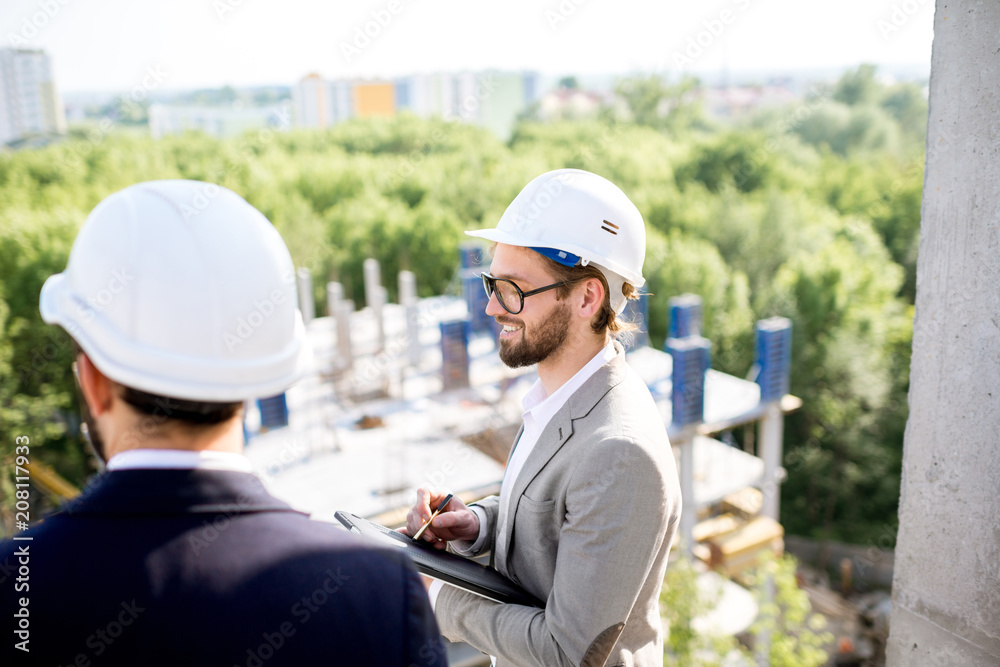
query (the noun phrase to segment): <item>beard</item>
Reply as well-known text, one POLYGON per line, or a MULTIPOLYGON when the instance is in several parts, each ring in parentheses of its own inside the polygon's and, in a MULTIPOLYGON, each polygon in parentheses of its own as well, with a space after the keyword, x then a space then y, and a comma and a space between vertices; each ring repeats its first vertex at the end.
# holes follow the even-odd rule
POLYGON ((515 341, 503 339, 499 340, 499 355, 502 362, 510 368, 518 368, 536 364, 546 359, 562 346, 568 335, 570 316, 568 307, 561 303, 544 321, 530 337, 523 321, 517 320, 510 321, 497 319, 498 323, 522 327, 520 340, 515 341))
POLYGON ((99 469, 103 469, 107 462, 106 449, 96 423, 91 414, 84 399, 81 394, 80 399, 83 422, 81 426, 81 433, 86 441, 91 452, 97 460, 99 469))

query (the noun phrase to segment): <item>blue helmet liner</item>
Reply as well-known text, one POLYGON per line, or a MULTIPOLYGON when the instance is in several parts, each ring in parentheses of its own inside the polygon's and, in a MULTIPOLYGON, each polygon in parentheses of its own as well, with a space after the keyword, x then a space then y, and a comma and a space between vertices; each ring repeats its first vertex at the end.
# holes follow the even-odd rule
POLYGON ((530 249, 562 265, 569 267, 574 267, 580 263, 581 258, 577 255, 553 248, 545 247, 530 247, 530 249))

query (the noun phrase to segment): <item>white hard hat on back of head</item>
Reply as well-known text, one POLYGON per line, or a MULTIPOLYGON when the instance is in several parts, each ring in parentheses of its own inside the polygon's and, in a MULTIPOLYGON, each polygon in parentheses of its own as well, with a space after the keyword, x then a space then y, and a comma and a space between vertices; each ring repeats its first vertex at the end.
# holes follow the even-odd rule
POLYGON ((507 208, 495 229, 468 231, 468 235, 506 244, 531 248, 566 266, 596 264, 608 279, 612 309, 619 314, 624 307, 625 300, 621 293, 622 282, 626 282, 639 289, 644 283, 642 269, 645 252, 645 227, 641 214, 624 192, 605 178, 580 169, 559 169, 538 176, 525 186, 507 208))
POLYGON ((101 372, 119 383, 154 394, 190 400, 232 402, 280 393, 304 374, 311 358, 296 294, 294 266, 282 238, 266 218, 238 195, 220 186, 195 181, 169 180, 136 184, 104 199, 88 216, 73 245, 65 272, 50 277, 41 290, 40 311, 45 322, 60 325, 76 340, 101 372))

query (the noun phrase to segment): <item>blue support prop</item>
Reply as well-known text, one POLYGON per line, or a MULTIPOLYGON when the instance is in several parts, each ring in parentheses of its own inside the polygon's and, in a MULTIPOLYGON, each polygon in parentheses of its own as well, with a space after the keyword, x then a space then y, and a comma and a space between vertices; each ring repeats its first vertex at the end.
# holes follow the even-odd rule
POLYGON ((484 269, 484 249, 477 244, 463 244, 459 246, 460 264, 460 272, 463 289, 463 294, 472 323, 472 331, 477 332, 490 331, 492 318, 486 315, 485 310, 488 303, 488 299, 479 276, 484 269))
POLYGON ((259 408, 262 428, 273 429, 287 426, 289 422, 289 413, 287 405, 286 395, 284 392, 275 396, 258 399, 257 403, 259 408))
POLYGON ((461 244, 459 248, 460 258, 460 265, 463 270, 468 269, 476 269, 477 274, 484 264, 484 250, 479 244, 461 244))
POLYGON ((704 419, 705 375, 710 366, 711 358, 711 343, 706 339, 695 335, 680 339, 668 338, 665 349, 672 357, 672 427, 684 427, 702 423, 704 419))
POLYGON ((478 271, 472 270, 463 270, 463 292, 474 332, 490 331, 493 318, 487 315, 485 311, 489 303, 489 299, 485 291, 478 271))
POLYGON ((755 362, 758 371, 756 381, 760 387, 761 402, 778 401, 789 392, 792 336, 792 324, 789 319, 782 317, 774 317, 758 321, 755 328, 755 362))
POLYGON ((700 296, 692 294, 686 294, 673 297, 669 300, 669 321, 668 338, 684 338, 690 336, 700 336, 703 323, 703 302, 700 296))
POLYGON ((442 354, 442 378, 444 390, 464 388, 469 386, 469 361, 468 344, 471 326, 470 318, 467 318, 440 322, 442 354))

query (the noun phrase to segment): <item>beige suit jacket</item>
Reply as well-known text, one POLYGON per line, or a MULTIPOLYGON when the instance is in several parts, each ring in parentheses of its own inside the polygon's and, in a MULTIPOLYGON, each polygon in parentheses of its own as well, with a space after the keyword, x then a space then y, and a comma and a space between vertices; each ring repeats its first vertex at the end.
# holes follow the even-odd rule
MULTIPOLYGON (((513 485, 504 562, 493 562, 495 568, 547 603, 544 609, 500 604, 446 585, 435 603, 441 634, 498 657, 497 666, 540 666, 663 665, 663 641, 658 604, 670 544, 677 530, 682 500, 674 460, 662 419, 644 383, 628 365, 618 344, 617 354, 578 389, 547 425, 513 485)), ((479 502, 487 517, 487 539, 480 553, 494 552, 500 498, 494 496, 479 502)))

